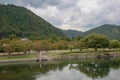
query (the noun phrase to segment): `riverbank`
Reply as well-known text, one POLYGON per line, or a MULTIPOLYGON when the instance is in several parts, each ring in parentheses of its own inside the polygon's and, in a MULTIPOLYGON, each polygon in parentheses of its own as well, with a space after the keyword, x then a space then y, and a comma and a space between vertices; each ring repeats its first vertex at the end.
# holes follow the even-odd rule
MULTIPOLYGON (((60 60, 58 61, 71 60, 86 60, 97 59, 116 58, 120 58, 120 52, 118 51, 108 51, 110 52, 106 51, 99 51, 97 52, 87 51, 80 52, 77 50, 72 51, 74 52, 70 52, 70 50, 54 50, 52 51, 44 52, 44 51, 40 53, 42 53, 41 57, 37 58, 39 57, 36 57, 36 52, 29 54, 21 54, 17 55, 19 54, 14 54, 10 56, 5 55, 7 54, 2 55, 1 53, 0 58, 0 63, 9 63, 24 62, 29 62, 34 61, 34 62, 38 61, 39 63, 39 60, 44 61, 56 61, 60 60)), ((37 55, 39 55, 38 52, 37 55)))

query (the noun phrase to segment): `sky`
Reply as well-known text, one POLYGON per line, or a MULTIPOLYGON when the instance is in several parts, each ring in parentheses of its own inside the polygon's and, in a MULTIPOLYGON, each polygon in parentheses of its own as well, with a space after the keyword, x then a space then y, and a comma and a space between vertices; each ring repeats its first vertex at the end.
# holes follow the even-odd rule
POLYGON ((77 30, 82 31, 86 31, 93 28, 100 26, 104 24, 113 24, 120 25, 120 1, 118 0, 0 0, 0 2, 12 4, 25 7, 44 19, 49 22, 56 27, 61 28, 66 30, 69 29, 77 30))

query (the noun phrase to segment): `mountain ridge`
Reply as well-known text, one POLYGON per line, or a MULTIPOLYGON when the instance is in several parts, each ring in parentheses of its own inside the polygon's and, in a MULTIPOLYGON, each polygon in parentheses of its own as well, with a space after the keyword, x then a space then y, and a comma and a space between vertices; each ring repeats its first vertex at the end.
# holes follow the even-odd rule
POLYGON ((10 4, 5 5, 1 4, 0 5, 0 29, 1 27, 0 32, 0 38, 9 37, 9 35, 14 34, 19 37, 25 37, 33 39, 44 39, 48 38, 52 35, 54 35, 59 37, 63 37, 66 35, 63 33, 58 29, 51 24, 46 21, 42 18, 38 16, 31 11, 26 8, 17 6, 10 4))
MULTIPOLYGON (((104 25, 99 26, 84 32, 78 31, 77 30, 74 30, 75 33, 80 32, 80 33, 77 34, 73 36, 72 37, 78 37, 78 36, 84 37, 87 36, 88 34, 97 33, 97 34, 103 34, 103 35, 107 35, 110 39, 120 39, 120 26, 119 25, 113 25, 113 24, 104 24, 104 25)), ((66 35, 69 35, 68 37, 71 37, 71 35, 69 35, 69 34, 75 34, 70 32, 69 30, 64 30, 63 32, 64 32, 66 35), (65 33, 67 31, 67 33, 65 33), (70 33, 68 34, 68 33, 70 33)))
POLYGON ((84 32, 75 30, 70 30, 72 29, 67 30, 63 30, 55 27, 51 24, 46 21, 42 18, 36 15, 36 14, 29 10, 23 7, 16 6, 11 4, 6 5, 0 4, 0 38, 9 37, 9 35, 14 34, 17 36, 23 38, 21 37, 26 37, 32 39, 45 39, 51 37, 53 35, 60 37, 66 37, 66 36, 71 38, 72 37, 79 37, 77 36, 83 37, 87 35, 92 33, 96 33, 106 35, 111 39, 120 39, 120 27, 119 25, 105 24, 89 30, 84 32))
POLYGON ((70 30, 65 30, 59 29, 68 37, 75 37, 80 36, 84 33, 83 32, 75 30, 69 29, 70 30))
POLYGON ((120 26, 111 24, 106 24, 102 25, 92 29, 85 32, 84 31, 84 36, 85 36, 92 33, 96 33, 106 35, 111 39, 120 39, 120 26))

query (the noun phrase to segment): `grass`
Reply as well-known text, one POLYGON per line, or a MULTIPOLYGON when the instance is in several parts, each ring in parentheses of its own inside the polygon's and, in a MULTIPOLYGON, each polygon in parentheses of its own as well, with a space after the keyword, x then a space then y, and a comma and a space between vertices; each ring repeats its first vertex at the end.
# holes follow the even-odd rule
MULTIPOLYGON (((120 49, 114 50, 108 51, 110 50, 103 51, 102 49, 98 49, 98 50, 96 53, 93 48, 88 48, 90 49, 84 49, 81 51, 78 49, 73 49, 72 53, 69 49, 67 50, 51 50, 47 52, 43 52, 44 54, 43 55, 48 57, 49 58, 54 58, 61 57, 63 55, 67 56, 68 55, 82 55, 86 54, 91 55, 104 53, 113 52, 120 53, 120 49)), ((2 56, 1 55, 0 60, 11 60, 24 59, 35 59, 36 58, 36 54, 29 54, 27 55, 21 55, 7 56, 2 56)))
POLYGON ((110 52, 107 48, 104 52, 103 49, 98 49, 98 50, 96 53, 95 50, 92 48, 88 48, 90 49, 84 49, 81 51, 78 49, 73 49, 72 53, 69 49, 67 50, 56 50, 58 51, 53 50, 48 52, 49 53, 48 56, 52 58, 55 58, 60 57, 64 55, 66 56, 69 55, 81 55, 81 56, 86 54, 90 56, 101 54, 106 53, 113 52, 114 54, 118 53, 120 53, 120 49, 114 50, 110 50, 110 52), (115 52, 116 53, 114 53, 114 52, 115 52))
POLYGON ((18 55, 19 56, 15 55, 17 56, 8 56, 0 57, 0 60, 11 60, 15 59, 13 60, 18 59, 31 59, 35 58, 35 55, 20 55, 22 56, 18 55))

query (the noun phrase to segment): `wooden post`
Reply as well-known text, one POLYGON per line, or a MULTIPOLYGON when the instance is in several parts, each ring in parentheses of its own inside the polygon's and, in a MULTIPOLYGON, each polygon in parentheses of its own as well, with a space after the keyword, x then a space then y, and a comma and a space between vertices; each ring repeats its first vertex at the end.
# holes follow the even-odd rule
POLYGON ((41 62, 41 55, 42 55, 40 51, 39 56, 39 62, 41 62))
POLYGON ((40 51, 39 56, 40 67, 41 69, 41 57, 42 59, 41 55, 42 55, 40 51))

